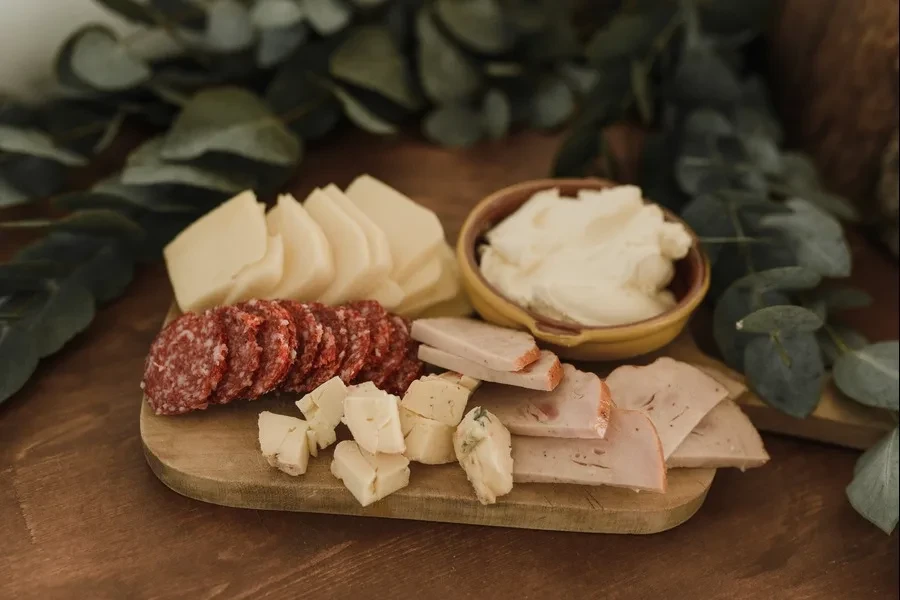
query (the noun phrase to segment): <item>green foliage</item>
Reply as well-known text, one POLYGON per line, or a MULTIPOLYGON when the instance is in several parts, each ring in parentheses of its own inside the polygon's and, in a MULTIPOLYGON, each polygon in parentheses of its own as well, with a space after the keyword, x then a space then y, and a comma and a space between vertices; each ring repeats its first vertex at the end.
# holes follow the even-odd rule
POLYGON ((892 533, 897 526, 900 509, 898 505, 898 487, 900 483, 898 464, 900 457, 900 427, 895 429, 863 454, 857 462, 853 480, 846 489, 847 496, 852 506, 863 516, 887 534, 892 533))

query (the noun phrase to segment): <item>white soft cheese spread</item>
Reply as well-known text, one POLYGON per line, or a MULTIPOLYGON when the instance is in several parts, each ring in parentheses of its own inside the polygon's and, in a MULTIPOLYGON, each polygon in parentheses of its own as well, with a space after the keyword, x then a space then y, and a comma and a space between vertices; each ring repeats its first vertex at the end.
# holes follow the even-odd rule
POLYGON ((675 305, 675 297, 666 289, 674 275, 673 261, 686 257, 693 240, 682 224, 665 221, 663 212, 657 205, 644 204, 640 188, 633 186, 620 186, 601 191, 580 190, 575 198, 560 197, 557 188, 538 192, 516 211, 487 233, 488 244, 481 247, 481 269, 485 278, 511 300, 545 316, 589 326, 610 326, 631 323, 658 315, 675 305))

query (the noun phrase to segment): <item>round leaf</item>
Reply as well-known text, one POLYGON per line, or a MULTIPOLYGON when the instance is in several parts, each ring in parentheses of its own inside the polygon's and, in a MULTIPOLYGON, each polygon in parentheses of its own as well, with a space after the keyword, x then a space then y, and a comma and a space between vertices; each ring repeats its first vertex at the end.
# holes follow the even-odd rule
POLYGON ((416 30, 419 42, 418 49, 418 74, 425 96, 438 103, 449 104, 463 101, 475 94, 481 85, 481 75, 475 67, 460 49, 444 36, 435 24, 427 7, 422 7, 418 12, 416 18, 416 30))
MULTIPOLYGON (((32 333, 22 322, 10 323, 4 323, 0 320, 0 363, 4 377, 0 377, 0 405, 25 385, 36 368, 38 361, 37 347, 32 333)), ((4 309, 0 303, 0 310, 4 309)))
POLYGON ((484 133, 482 122, 479 114, 465 107, 453 106, 448 106, 435 109, 423 119, 423 133, 430 140, 448 147, 462 147, 471 145, 480 140, 484 133))
POLYGON ((500 54, 511 49, 515 41, 515 32, 505 18, 499 3, 495 0, 436 0, 435 7, 437 16, 453 36, 468 48, 484 54, 500 54))
POLYGON ((555 128, 563 124, 572 114, 575 108, 575 100, 571 89, 559 77, 545 77, 539 84, 532 101, 531 123, 535 127, 545 129, 555 128))
POLYGON ((0 208, 18 205, 26 203, 30 201, 29 197, 14 187, 2 177, 0 177, 0 208))
POLYGON ((890 341, 873 344, 844 354, 834 364, 834 377, 837 385, 841 391, 858 402, 871 406, 897 411, 900 397, 900 348, 897 341, 890 341))
POLYGON ((499 139, 505 136, 509 130, 511 119, 511 111, 509 102, 505 94, 501 90, 493 89, 488 91, 484 98, 482 105, 482 116, 485 131, 490 139, 499 139))
MULTIPOLYGON (((699 196, 690 201, 681 212, 681 216, 700 238, 731 238, 737 235, 732 220, 729 215, 727 206, 719 200, 711 196, 699 196)), ((720 244, 701 241, 711 263, 715 263, 716 259, 721 248, 720 244)))
POLYGON ((857 288, 847 287, 826 287, 816 291, 815 295, 815 299, 823 302, 829 312, 856 309, 869 307, 873 301, 872 297, 865 291, 857 288))
POLYGON ((256 56, 257 63, 260 67, 269 68, 283 61, 305 42, 308 36, 308 29, 305 24, 299 23, 288 27, 267 29, 263 30, 260 35, 260 41, 257 47, 256 56))
POLYGON ((335 86, 332 91, 343 107, 345 114, 351 121, 362 129, 371 133, 382 135, 396 134, 397 130, 393 124, 381 118, 375 114, 357 99, 343 89, 335 86))
POLYGON ((342 116, 341 105, 335 98, 330 91, 319 85, 314 84, 308 77, 298 76, 292 64, 288 62, 279 71, 270 83, 266 93, 266 100, 278 114, 285 115, 284 119, 285 125, 305 140, 314 140, 322 137, 334 128, 342 116))
POLYGON ((51 282, 40 306, 35 312, 24 319, 31 333, 35 338, 38 356, 42 358, 58 352, 71 338, 85 329, 94 318, 95 310, 94 298, 78 278, 71 277, 59 282, 51 282))
POLYGON ((262 30, 271 29, 281 29, 291 27, 302 23, 306 16, 303 5, 297 0, 256 0, 250 12, 250 18, 253 25, 262 30))
POLYGON ((736 329, 749 333, 769 333, 784 332, 788 333, 803 332, 812 332, 821 328, 824 324, 821 318, 815 312, 799 306, 789 305, 776 305, 763 308, 748 315, 736 323, 736 329))
POLYGON ((52 139, 44 132, 34 129, 22 129, 14 126, 0 125, 0 150, 11 153, 38 157, 58 162, 70 166, 82 166, 87 164, 87 160, 81 156, 56 145, 52 139))
POLYGON ((352 10, 344 0, 303 0, 303 6, 307 21, 316 32, 323 36, 328 36, 338 32, 348 25, 352 17, 352 10))
POLYGON ((620 12, 609 21, 606 26, 596 32, 588 43, 584 53, 592 63, 601 66, 605 63, 645 55, 674 14, 669 6, 661 6, 647 12, 620 12))
POLYGON ((763 227, 778 230, 784 237, 794 252, 800 264, 826 277, 846 277, 850 275, 851 267, 851 253, 839 222, 803 199, 791 199, 786 203, 794 212, 789 215, 776 214, 764 216, 760 221, 763 227))
POLYGON ((743 370, 753 388, 765 402, 787 414, 799 418, 805 418, 814 411, 819 402, 825 379, 825 370, 820 351, 815 335, 810 332, 757 337, 749 341, 744 352, 743 370))
POLYGON ((672 81, 672 94, 682 101, 702 103, 710 102, 721 103, 732 103, 738 101, 742 92, 737 76, 723 59, 717 55, 713 49, 707 45, 689 46, 684 52, 672 81))
POLYGON ((725 290, 716 302, 713 314, 713 321, 712 328, 715 341, 725 361, 734 368, 741 369, 744 361, 744 350, 752 335, 737 330, 736 323, 752 312, 769 304, 789 304, 788 298, 779 292, 769 292, 758 296, 749 288, 734 284, 725 290))
POLYGON ((582 128, 574 127, 565 139, 556 155, 553 170, 554 177, 577 177, 584 176, 589 166, 597 157, 600 151, 600 137, 592 128, 586 127, 582 128))
POLYGON ((135 0, 95 0, 100 4, 123 17, 131 22, 143 25, 154 25, 156 22, 150 9, 146 6, 135 0))
POLYGON ((208 7, 208 16, 205 40, 207 47, 216 52, 231 53, 238 52, 247 48, 254 42, 255 33, 247 6, 238 0, 213 0, 208 7))
POLYGON ((900 488, 900 430, 896 426, 892 432, 885 436, 859 458, 855 467, 853 480, 845 490, 849 501, 856 511, 887 534, 891 534, 896 529, 900 515, 900 506, 898 506, 898 488, 900 488))
POLYGON ((131 54, 129 50, 120 43, 113 31, 103 26, 91 25, 79 30, 72 35, 63 47, 57 61, 57 72, 62 82, 71 85, 109 92, 128 90, 148 81, 152 72, 145 62, 131 54))
POLYGON ((762 292, 773 290, 788 291, 797 291, 813 289, 817 287, 821 281, 820 275, 814 271, 801 266, 788 266, 759 271, 749 274, 734 284, 737 286, 750 287, 762 292))
POLYGON ((194 0, 149 0, 149 4, 159 12, 162 16, 168 25, 180 27, 195 31, 203 31, 206 27, 207 19, 207 15, 204 9, 199 3, 194 0))
POLYGON ((845 353, 846 349, 857 350, 869 345, 870 343, 866 337, 859 332, 847 326, 836 324, 831 324, 826 328, 818 331, 817 336, 826 366, 831 367, 845 353), (841 345, 840 348, 834 338, 835 336, 841 345))

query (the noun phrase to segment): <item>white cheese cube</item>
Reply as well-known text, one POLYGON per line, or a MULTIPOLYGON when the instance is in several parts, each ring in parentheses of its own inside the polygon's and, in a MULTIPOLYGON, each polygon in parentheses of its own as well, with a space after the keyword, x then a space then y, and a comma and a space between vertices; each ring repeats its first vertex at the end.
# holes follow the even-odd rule
POLYGON ((258 204, 252 191, 245 191, 201 217, 185 229, 166 246, 163 252, 166 265, 177 303, 183 312, 198 311, 221 304, 231 287, 234 277, 246 267, 261 260, 266 253, 268 241, 264 212, 264 205, 258 204))
POLYGON ((279 283, 283 275, 284 255, 282 235, 276 234, 268 236, 268 243, 266 253, 261 260, 245 267, 237 274, 223 303, 229 305, 256 298, 271 298, 271 293, 279 283))
POLYGON ((513 462, 511 454, 511 437, 509 431, 502 425, 497 417, 479 407, 474 407, 462 420, 454 433, 454 448, 457 459, 464 470, 480 502, 485 505, 495 503, 497 497, 509 493, 513 486, 513 462))
POLYGON ((289 195, 279 195, 276 206, 268 212, 266 220, 270 233, 277 233, 281 235, 284 246, 284 273, 276 288, 271 293, 269 297, 300 300, 314 300, 322 294, 334 278, 335 270, 331 247, 322 229, 293 196, 289 195))
POLYGON ((308 445, 308 425, 304 420, 264 411, 259 414, 258 421, 258 432, 260 448, 263 456, 270 465, 290 475, 296 476, 305 473, 308 465, 309 450, 308 445))
POLYGON ((431 465, 451 463, 457 461, 453 445, 453 436, 455 428, 420 415, 400 406, 400 421, 406 447, 404 454, 409 460, 431 465))
POLYGON ((299 400, 295 403, 306 419, 315 438, 318 448, 323 449, 336 441, 335 429, 341 421, 343 414, 343 404, 348 392, 347 388, 339 377, 333 377, 299 400))
POLYGON ((318 438, 315 432, 310 428, 306 433, 309 450, 309 454, 313 457, 318 457, 318 438))
POLYGON ((354 441, 342 441, 335 447, 331 470, 332 474, 342 482, 363 507, 367 506, 408 485, 409 481, 409 460, 400 454, 372 454, 361 448, 354 441))
POLYGON ((449 380, 436 377, 420 379, 412 382, 401 402, 401 406, 419 415, 439 422, 451 427, 458 425, 465 411, 466 405, 471 394, 470 390, 449 380))
POLYGON ((349 429, 354 439, 360 447, 371 453, 402 453, 405 448, 399 417, 399 398, 373 387, 372 391, 365 387, 361 389, 351 389, 344 401, 344 415, 342 419, 349 429))

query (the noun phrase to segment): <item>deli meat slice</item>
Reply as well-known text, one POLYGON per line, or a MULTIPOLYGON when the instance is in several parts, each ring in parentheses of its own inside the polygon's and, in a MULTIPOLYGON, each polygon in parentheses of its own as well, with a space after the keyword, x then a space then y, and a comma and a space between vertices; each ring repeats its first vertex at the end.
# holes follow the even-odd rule
POLYGON ((734 467, 742 470, 761 466, 769 460, 769 456, 757 431, 748 418, 734 401, 727 399, 718 404, 698 425, 677 448, 667 460, 667 466, 671 468, 686 467, 721 468, 734 467))
POLYGON ((475 392, 472 401, 495 415, 514 435, 546 437, 596 439, 606 436, 611 407, 610 392, 606 385, 597 375, 580 371, 570 364, 563 364, 563 380, 553 391, 537 391, 493 383, 484 384, 475 392))
POLYGON ((502 371, 519 371, 540 358, 540 352, 532 336, 527 333, 504 328, 473 319, 455 317, 422 318, 413 322, 411 335, 415 340, 493 370, 502 371))
POLYGON ((540 351, 540 358, 520 371, 503 371, 492 369, 453 354, 435 348, 422 343, 418 350, 418 358, 425 362, 448 370, 457 372, 478 380, 537 390, 550 391, 556 388, 563 376, 563 369, 557 357, 549 351, 540 351))
POLYGON ((667 487, 666 471, 660 440, 652 423, 643 412, 613 408, 605 439, 594 440, 512 436, 513 477, 515 483, 563 483, 587 485, 604 485, 665 493, 667 487))
POLYGON ((656 428, 663 446, 664 456, 667 460, 689 434, 712 409, 729 395, 725 387, 695 367, 663 356, 647 366, 623 366, 614 370, 606 379, 614 404, 621 408, 643 411, 650 419, 656 428))

